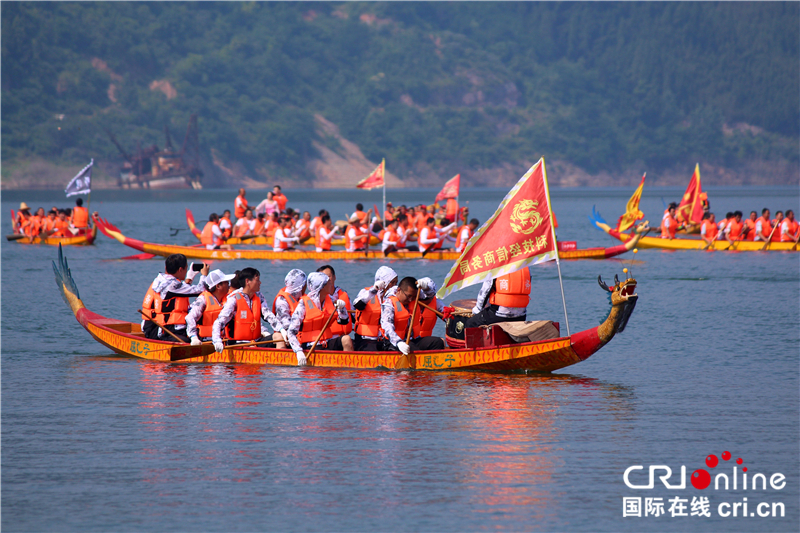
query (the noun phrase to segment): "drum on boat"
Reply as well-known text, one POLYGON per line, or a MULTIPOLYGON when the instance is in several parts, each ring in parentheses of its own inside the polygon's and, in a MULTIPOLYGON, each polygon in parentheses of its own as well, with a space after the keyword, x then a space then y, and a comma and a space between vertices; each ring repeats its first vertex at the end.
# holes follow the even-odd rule
POLYGON ((446 321, 446 341, 449 347, 454 348, 465 348, 465 322, 473 315, 472 310, 476 303, 476 299, 460 299, 449 304, 454 310, 451 317, 446 321))

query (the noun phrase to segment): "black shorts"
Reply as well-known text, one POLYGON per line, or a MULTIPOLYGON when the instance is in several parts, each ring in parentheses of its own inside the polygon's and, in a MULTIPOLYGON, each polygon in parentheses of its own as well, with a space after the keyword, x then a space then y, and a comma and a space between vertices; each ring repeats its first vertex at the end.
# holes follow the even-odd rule
MULTIPOLYGON (((336 338, 325 341, 320 341, 316 346, 315 350, 332 351, 343 351, 342 336, 336 338)), ((302 345, 304 351, 310 350, 312 343, 306 343, 302 345)))
POLYGON ((385 345, 389 344, 383 339, 370 339, 364 338, 357 334, 355 334, 354 345, 354 351, 367 351, 371 352, 386 351, 393 349, 393 348, 390 344, 388 349, 385 345))

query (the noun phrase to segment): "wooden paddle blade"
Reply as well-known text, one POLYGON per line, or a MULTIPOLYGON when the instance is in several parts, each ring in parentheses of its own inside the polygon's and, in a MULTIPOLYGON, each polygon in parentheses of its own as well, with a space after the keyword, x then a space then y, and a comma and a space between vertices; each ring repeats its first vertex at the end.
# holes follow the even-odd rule
POLYGON ((394 369, 399 370, 415 369, 415 357, 413 353, 408 355, 402 355, 398 360, 395 365, 394 369))
POLYGON ((203 344, 198 346, 186 345, 176 345, 170 349, 170 362, 179 361, 199 357, 205 357, 215 352, 213 344, 203 344))
POLYGON ((6 236, 7 240, 9 241, 13 241, 23 239, 27 237, 25 234, 11 234, 6 236))

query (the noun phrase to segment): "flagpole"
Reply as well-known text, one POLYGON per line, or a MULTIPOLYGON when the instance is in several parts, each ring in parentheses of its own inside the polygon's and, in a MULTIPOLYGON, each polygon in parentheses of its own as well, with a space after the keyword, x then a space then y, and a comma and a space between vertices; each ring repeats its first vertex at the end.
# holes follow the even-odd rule
POLYGON ((555 257, 557 266, 563 306, 564 310, 566 327, 567 331, 567 337, 571 336, 570 331, 563 286, 562 276, 560 268, 560 262, 558 248, 552 216, 552 206, 549 194, 549 187, 546 174, 546 167, 544 164, 544 160, 542 157, 545 192, 547 197, 548 209, 550 209, 551 232, 556 256, 555 257))
POLYGON ((386 206, 386 188, 385 165, 385 157, 382 161, 383 179, 383 213, 379 214, 382 222, 384 230, 387 228, 387 221, 385 220, 386 206))

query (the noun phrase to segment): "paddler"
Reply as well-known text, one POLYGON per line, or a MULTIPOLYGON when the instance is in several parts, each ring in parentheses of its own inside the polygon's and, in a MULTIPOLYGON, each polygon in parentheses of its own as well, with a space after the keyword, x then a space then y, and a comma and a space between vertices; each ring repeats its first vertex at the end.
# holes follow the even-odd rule
POLYGON ((489 279, 484 282, 479 292, 475 306, 472 311, 474 315, 465 321, 465 327, 477 327, 500 322, 513 321, 525 321, 527 306, 530 300, 531 284, 530 272, 528 266, 516 271, 499 277, 493 280, 489 279))
MULTIPOLYGON (((317 271, 326 275, 333 281, 333 291, 330 297, 335 301, 341 300, 345 302, 345 307, 348 313, 348 317, 352 316, 352 311, 351 300, 348 293, 336 284, 336 276, 334 268, 330 265, 323 265, 317 269, 317 271)), ((353 328, 353 321, 348 318, 348 322, 343 325, 336 323, 332 323, 331 327, 334 334, 349 335, 353 328)))
MULTIPOLYGON (((784 218, 784 213, 780 210, 776 212, 776 218, 771 221, 773 229, 774 228, 779 228, 784 218)), ((778 229, 777 231, 776 229, 776 234, 773 238, 773 240, 777 240, 780 238, 777 234, 778 229)))
POLYGON ((83 207, 83 202, 82 198, 77 198, 75 207, 73 209, 70 224, 78 230, 88 228, 89 224, 89 213, 87 208, 83 207))
POLYGON ((219 226, 225 240, 231 237, 233 228, 233 225, 230 217, 231 211, 226 209, 223 214, 219 221, 219 226))
POLYGON ((280 220, 280 226, 275 231, 273 237, 273 251, 277 252, 281 252, 294 249, 294 243, 298 242, 300 238, 294 237, 291 229, 292 225, 291 219, 287 217, 282 217, 280 220))
POLYGON ((63 237, 72 236, 69 227, 69 221, 65 210, 59 210, 57 218, 55 222, 55 227, 56 231, 51 235, 54 237, 63 237))
POLYGON ((439 222, 439 227, 435 227, 435 231, 438 243, 433 247, 436 249, 443 249, 443 245, 446 240, 454 243, 455 239, 449 235, 456 227, 456 222, 451 223, 449 218, 442 218, 439 222))
POLYGON ((415 231, 410 226, 408 215, 402 214, 397 217, 398 223, 397 231, 399 238, 398 245, 398 249, 409 251, 420 251, 416 244, 408 244, 412 241, 416 241, 415 231))
POLYGON ((314 350, 345 351, 352 351, 353 347, 352 339, 347 335, 335 334, 328 323, 327 329, 323 330, 330 317, 336 312, 336 322, 343 326, 348 323, 349 314, 342 299, 335 302, 331 298, 334 288, 333 280, 323 273, 313 272, 308 275, 306 294, 301 297, 292 315, 287 339, 292 349, 297 356, 298 366, 305 366, 307 361, 304 351, 310 348, 313 343, 320 338, 314 350))
POLYGON ((253 231, 254 235, 266 235, 266 216, 262 213, 257 216, 255 220, 255 226, 253 231))
POLYGON ((762 216, 757 219, 754 240, 764 242, 769 241, 772 230, 772 226, 770 220, 770 212, 768 208, 764 208, 762 211, 762 216))
POLYGON ((322 217, 329 214, 326 209, 322 209, 318 212, 318 216, 314 217, 311 221, 309 226, 309 230, 312 236, 316 237, 316 229, 322 225, 322 217))
POLYGON ((479 221, 474 218, 470 220, 469 224, 462 226, 459 230, 456 239, 455 250, 458 252, 462 252, 468 242, 474 234, 475 231, 479 225, 479 221))
POLYGON ((352 216, 357 216, 359 220, 362 225, 366 225, 368 221, 368 213, 363 211, 363 204, 357 203, 355 207, 355 211, 352 216))
POLYGON ((742 221, 743 213, 738 210, 734 212, 734 217, 728 223, 725 230, 725 237, 732 246, 735 241, 744 240, 743 231, 744 224, 742 221))
POLYGON ((383 347, 383 342, 381 338, 381 308, 386 292, 397 284, 398 276, 392 268, 385 266, 381 266, 376 271, 373 286, 362 289, 353 302, 353 307, 356 311, 355 320, 355 327, 354 346, 356 351, 381 351, 383 347))
POLYGON ((226 275, 217 268, 206 276, 207 289, 191 304, 189 312, 186 318, 186 330, 192 345, 199 345, 204 341, 211 339, 212 335, 213 323, 217 318, 227 298, 230 286, 230 282, 236 274, 226 275))
POLYGON ((290 325, 292 315, 297 305, 299 300, 305 292, 306 284, 306 275, 302 270, 296 269, 292 269, 285 277, 285 287, 278 292, 273 301, 272 311, 281 323, 283 329, 287 329, 290 325))
POLYGON ((390 253, 400 251, 400 235, 398 234, 399 222, 396 218, 388 223, 388 226, 384 233, 382 241, 382 251, 385 257, 390 253))
POLYGON ((798 242, 798 224, 795 219, 793 210, 786 210, 786 216, 781 223, 780 228, 780 242, 798 242))
POLYGON ((423 254, 423 256, 433 249, 439 241, 435 227, 435 217, 429 216, 426 222, 426 226, 421 229, 418 241, 419 249, 423 254))
POLYGON ((405 355, 417 350, 431 350, 444 349, 444 340, 438 337, 428 336, 410 340, 408 345, 405 341, 408 335, 409 328, 412 328, 411 317, 418 292, 417 281, 414 277, 404 277, 396 287, 389 290, 381 305, 381 311, 380 324, 385 336, 392 348, 396 349, 405 355))
POLYGON ((41 233, 42 223, 44 216, 44 209, 40 207, 37 211, 24 222, 22 228, 22 232, 30 238, 35 238, 41 233))
POLYGON ((364 228, 362 226, 361 220, 356 212, 350 218, 349 222, 350 224, 347 228, 345 234, 345 243, 347 252, 360 252, 365 250, 370 236, 369 232, 364 228))
POLYGON ((204 264, 200 271, 201 277, 197 285, 190 285, 198 271, 188 266, 186 257, 182 254, 172 254, 165 259, 165 273, 159 273, 144 296, 142 304, 142 330, 148 339, 174 340, 172 336, 159 331, 159 327, 168 330, 186 342, 190 342, 186 333, 186 324, 185 319, 189 310, 189 297, 199 295, 208 289, 206 278, 209 272, 209 266, 204 264))
POLYGON ((244 188, 240 188, 234 202, 234 215, 237 220, 245 217, 246 211, 249 207, 246 198, 246 191, 244 188))
POLYGON ((301 218, 295 223, 294 230, 294 234, 298 237, 300 241, 304 241, 308 239, 312 236, 311 229, 311 216, 308 211, 304 211, 301 218))
POLYGON ((431 337, 437 322, 438 316, 434 309, 443 315, 443 320, 447 320, 454 310, 454 307, 444 306, 442 302, 436 298, 436 293, 437 287, 434 281, 428 277, 424 277, 417 281, 416 286, 420 289, 419 298, 420 304, 424 304, 425 306, 420 305, 417 310, 417 315, 412 326, 413 328, 411 345, 413 349, 433 349, 431 348, 418 348, 415 342, 420 342, 422 338, 431 337))
POLYGON ((679 228, 678 222, 675 217, 676 206, 675 203, 671 203, 662 221, 661 230, 661 239, 675 239, 676 232, 679 228))
POLYGON ((753 241, 755 236, 756 230, 756 223, 758 216, 756 211, 751 211, 749 218, 744 220, 745 225, 743 231, 744 236, 745 234, 745 239, 749 241, 753 241))
POLYGON ((280 184, 273 187, 273 200, 277 203, 279 211, 285 211, 288 200, 286 196, 282 193, 280 184))
POLYGON ((316 228, 315 237, 315 248, 316 252, 331 251, 331 242, 334 235, 338 232, 339 228, 333 224, 329 215, 325 214, 321 216, 322 223, 316 228))
POLYGON ((732 220, 734 215, 733 212, 727 212, 725 218, 717 224, 719 234, 724 235, 725 230, 727 226, 731 219, 732 220))
POLYGON ((705 213, 703 216, 703 220, 700 232, 701 237, 706 244, 710 247, 716 238, 718 233, 718 229, 715 221, 715 217, 714 213, 705 213))
POLYGON ((395 219, 392 202, 386 202, 386 206, 384 214, 384 219, 385 223, 389 223, 395 219))
POLYGON ((256 223, 257 222, 253 215, 252 209, 246 208, 242 217, 238 217, 234 227, 234 236, 240 238, 249 235, 255 235, 256 223))
POLYGON ((49 236, 55 232, 56 230, 57 210, 50 210, 47 215, 42 221, 41 233, 46 236, 49 236))
POLYGON ((248 267, 236 272, 235 284, 240 287, 229 294, 212 328, 212 339, 216 352, 221 353, 224 349, 225 345, 222 332, 226 329, 228 344, 246 343, 269 340, 281 341, 277 343, 284 347, 285 332, 280 321, 269 311, 266 300, 260 290, 260 272, 254 268, 248 267), (263 328, 262 319, 267 321, 275 332, 272 336, 263 328))
POLYGON ((19 209, 15 215, 13 228, 15 233, 25 233, 22 229, 23 227, 31 216, 30 209, 28 205, 24 202, 21 202, 19 209))
POLYGON ((200 239, 202 244, 209 250, 220 249, 231 249, 230 245, 225 244, 222 231, 219 226, 220 219, 216 213, 212 213, 209 216, 209 220, 204 227, 201 233, 200 239))

